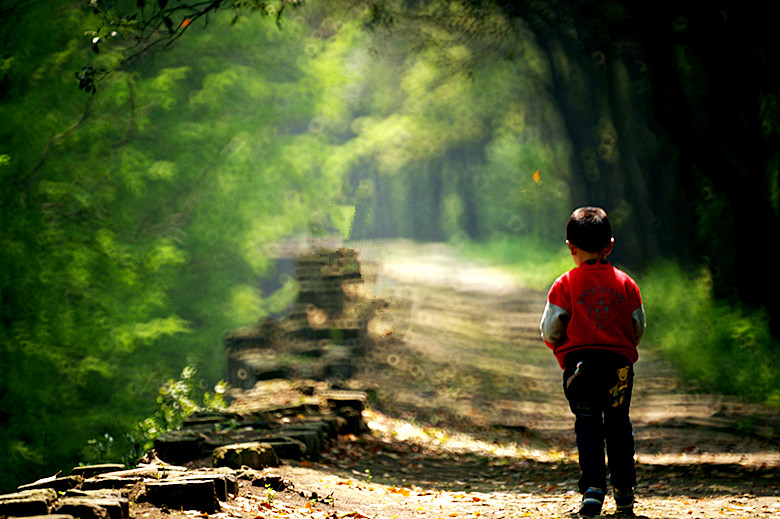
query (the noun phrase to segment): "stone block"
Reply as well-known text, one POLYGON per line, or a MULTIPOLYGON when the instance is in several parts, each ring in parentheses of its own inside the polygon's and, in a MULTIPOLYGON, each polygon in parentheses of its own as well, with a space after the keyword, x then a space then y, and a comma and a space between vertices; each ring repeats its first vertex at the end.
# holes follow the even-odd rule
POLYGON ((109 476, 105 477, 98 477, 84 481, 80 487, 84 490, 93 490, 120 489, 129 486, 135 485, 145 480, 141 477, 122 477, 109 476))
POLYGON ((71 472, 71 475, 84 477, 84 479, 88 479, 100 474, 124 470, 125 466, 121 464, 97 464, 93 465, 90 465, 74 467, 71 472))
POLYGON ((272 446, 278 458, 292 460, 303 460, 307 455, 307 448, 305 444, 299 440, 293 438, 282 436, 273 436, 271 437, 263 438, 261 442, 272 446))
POLYGON ((245 465, 257 469, 279 466, 280 462, 272 446, 268 444, 259 442, 244 443, 222 446, 214 450, 213 455, 213 465, 216 467, 227 467, 238 469, 245 465))
POLYGON ((69 515, 83 519, 127 519, 129 516, 129 505, 127 499, 122 499, 106 497, 75 496, 62 498, 53 509, 54 513, 69 515))
POLYGON ((72 475, 70 476, 45 478, 32 483, 19 486, 17 490, 21 491, 48 488, 52 489, 58 492, 64 492, 81 484, 84 479, 78 475, 72 475))
POLYGON ((318 428, 314 428, 302 426, 294 426, 282 428, 278 433, 281 436, 302 442, 306 447, 306 453, 308 458, 315 459, 319 456, 323 448, 323 436, 318 428))
POLYGON ((228 493, 236 494, 236 486, 231 482, 229 484, 227 475, 221 474, 195 473, 177 478, 175 482, 198 481, 212 481, 216 495, 219 501, 226 502, 228 498, 228 493))
POLYGON ((57 491, 49 488, 43 488, 44 489, 26 490, 10 494, 0 495, 0 516, 26 516, 45 515, 49 513, 51 504, 56 500, 58 496, 57 491))
POLYGON ((155 440, 154 447, 160 459, 167 463, 180 464, 201 458, 205 454, 203 446, 204 442, 203 437, 197 434, 193 434, 183 431, 178 431, 165 434, 155 440))
POLYGON ((130 516, 128 499, 122 496, 121 492, 114 490, 88 491, 79 490, 70 490, 55 506, 53 512, 70 515, 84 519, 91 517, 103 517, 103 513, 97 509, 102 508, 105 512, 105 516, 109 519, 126 519, 130 516))
POLYGON ((147 482, 146 487, 145 500, 154 506, 176 510, 195 510, 206 513, 211 514, 220 510, 219 504, 213 480, 178 480, 176 481, 167 481, 147 482))
POLYGON ((343 425, 340 431, 341 434, 348 434, 359 435, 366 431, 366 426, 364 420, 363 422, 362 412, 356 410, 350 407, 346 407, 339 410, 338 412, 340 417, 344 419, 343 425))
POLYGON ((359 412, 364 411, 367 394, 361 391, 337 390, 330 390, 325 395, 329 407, 336 410, 337 412, 346 408, 349 408, 359 412))

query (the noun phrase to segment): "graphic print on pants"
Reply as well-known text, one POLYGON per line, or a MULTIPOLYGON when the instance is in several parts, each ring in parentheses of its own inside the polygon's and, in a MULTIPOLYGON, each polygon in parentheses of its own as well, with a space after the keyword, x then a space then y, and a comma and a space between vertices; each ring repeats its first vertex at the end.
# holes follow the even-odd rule
POLYGON ((628 381, 629 366, 626 366, 617 370, 617 374, 618 380, 616 385, 610 389, 611 401, 611 407, 619 407, 623 402, 627 393, 628 381))

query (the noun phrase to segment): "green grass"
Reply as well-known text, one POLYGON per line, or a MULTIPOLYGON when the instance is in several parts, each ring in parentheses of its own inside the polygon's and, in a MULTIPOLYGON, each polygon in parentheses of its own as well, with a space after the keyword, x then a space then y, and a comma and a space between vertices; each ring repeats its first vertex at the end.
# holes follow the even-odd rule
MULTIPOLYGON (((692 273, 673 263, 655 265, 639 274, 630 272, 640 286, 649 327, 641 346, 658 352, 677 367, 680 376, 688 387, 724 394, 742 396, 754 401, 780 406, 780 363, 773 361, 780 350, 780 340, 769 333, 767 315, 759 310, 745 308, 735 303, 716 300, 712 295, 712 281, 709 272, 704 268, 692 273)), ((527 287, 546 291, 557 276, 574 266, 564 245, 558 248, 532 240, 516 238, 484 243, 469 243, 461 246, 462 253, 468 257, 485 259, 511 272, 527 287)))
POLYGON ((648 337, 650 344, 676 365, 682 375, 704 390, 747 397, 752 400, 780 406, 780 366, 774 360, 780 348, 780 340, 770 334, 766 313, 760 310, 744 308, 740 305, 714 299, 712 295, 712 281, 709 271, 702 269, 692 275, 674 264, 658 265, 641 275, 638 281, 641 285, 646 312, 648 316, 648 337))

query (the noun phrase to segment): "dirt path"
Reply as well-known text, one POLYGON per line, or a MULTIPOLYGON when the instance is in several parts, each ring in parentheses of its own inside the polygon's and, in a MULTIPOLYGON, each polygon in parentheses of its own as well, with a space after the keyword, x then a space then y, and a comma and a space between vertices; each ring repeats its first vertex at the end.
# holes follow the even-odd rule
MULTIPOLYGON (((492 267, 458 259, 446 245, 395 244, 391 246, 361 246, 361 257, 377 265, 375 292, 391 301, 383 345, 370 351, 353 385, 370 392, 369 433, 333 448, 318 462, 286 465, 281 472, 294 483, 295 491, 274 495, 275 511, 285 506, 286 514, 319 515, 325 517, 434 518, 457 517, 557 517, 573 515, 581 498, 576 492, 578 469, 572 419, 560 388, 560 371, 551 353, 540 340, 537 328, 546 295, 520 288, 511 277, 492 267)), ((780 517, 780 412, 730 398, 689 392, 674 376, 674 371, 645 348, 638 363, 632 415, 635 428, 639 477, 637 515, 648 517, 780 517)), ((614 506, 608 498, 604 514, 613 514, 614 506)))

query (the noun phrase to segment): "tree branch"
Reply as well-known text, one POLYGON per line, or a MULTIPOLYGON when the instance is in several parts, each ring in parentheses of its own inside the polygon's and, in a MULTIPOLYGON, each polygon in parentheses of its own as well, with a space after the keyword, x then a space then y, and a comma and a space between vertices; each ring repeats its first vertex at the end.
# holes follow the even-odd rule
POLYGON ((59 144, 63 139, 76 130, 87 120, 91 112, 92 97, 86 99, 84 110, 79 118, 69 127, 60 133, 52 137, 47 143, 43 151, 41 158, 35 166, 25 175, 26 183, 25 188, 22 192, 22 204, 24 205, 25 201, 24 199, 25 195, 39 178, 39 173, 41 169, 46 162, 53 148, 59 144))

